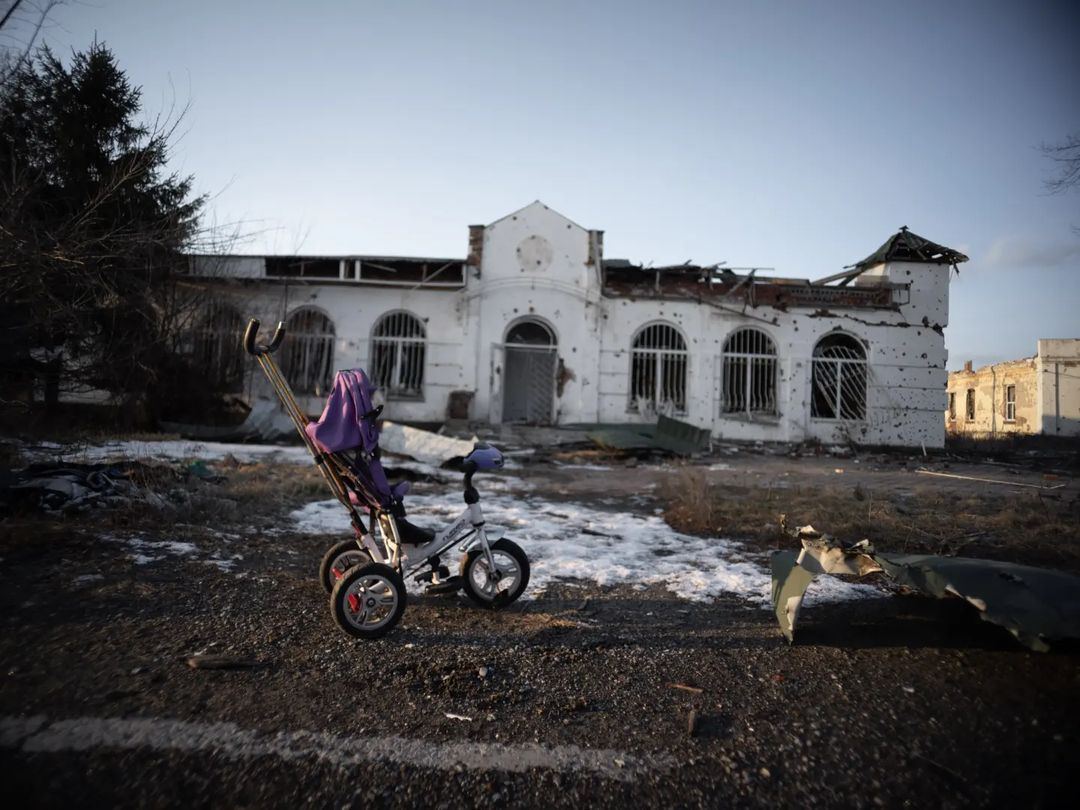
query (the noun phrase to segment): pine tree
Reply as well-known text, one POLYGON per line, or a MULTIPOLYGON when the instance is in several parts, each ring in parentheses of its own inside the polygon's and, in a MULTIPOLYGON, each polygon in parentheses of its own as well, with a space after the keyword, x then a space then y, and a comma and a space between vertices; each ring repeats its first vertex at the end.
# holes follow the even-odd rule
POLYGON ((175 276, 184 266, 183 252, 198 234, 198 217, 206 199, 192 195, 192 178, 170 173, 167 166, 175 123, 141 123, 141 97, 106 46, 95 42, 87 51, 74 54, 68 66, 47 49, 42 49, 0 88, 0 360, 5 398, 25 392, 32 379, 45 380, 46 405, 54 408, 61 388, 107 390, 129 404, 150 405, 177 341, 175 276))

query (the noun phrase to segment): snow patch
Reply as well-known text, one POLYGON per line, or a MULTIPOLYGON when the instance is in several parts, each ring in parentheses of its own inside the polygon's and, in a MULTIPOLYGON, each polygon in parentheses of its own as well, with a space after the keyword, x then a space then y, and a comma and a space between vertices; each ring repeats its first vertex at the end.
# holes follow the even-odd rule
POLYGON ((91 446, 77 446, 46 442, 23 447, 23 455, 29 459, 45 461, 61 458, 70 461, 95 463, 126 459, 133 460, 158 460, 177 461, 192 460, 219 461, 230 455, 244 463, 268 460, 292 464, 311 464, 311 456, 304 446, 291 446, 210 442, 182 440, 165 440, 155 441, 125 440, 108 442, 91 446))
POLYGON ((163 541, 148 540, 138 535, 125 536, 105 534, 99 539, 125 545, 130 550, 129 557, 135 565, 146 565, 163 560, 167 555, 180 556, 195 556, 199 549, 192 543, 188 542, 167 540, 163 541))

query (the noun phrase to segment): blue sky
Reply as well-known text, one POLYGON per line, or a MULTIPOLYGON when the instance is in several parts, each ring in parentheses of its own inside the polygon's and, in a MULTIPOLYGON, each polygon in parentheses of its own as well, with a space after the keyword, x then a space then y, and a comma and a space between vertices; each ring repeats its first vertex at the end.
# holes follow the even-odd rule
POLYGON ((212 215, 253 235, 237 251, 464 256, 468 223, 487 223, 538 198, 585 226, 605 230, 605 255, 661 264, 688 260, 775 267, 777 275, 819 278, 867 255, 901 225, 971 255, 952 287, 951 323, 946 333, 951 368, 1032 354, 1038 337, 1080 337, 1080 197, 1046 194, 1042 185, 1053 169, 1036 147, 1080 130, 1080 3, 1018 2, 457 2, 167 2, 163 0, 88 0, 56 10, 44 40, 62 54, 98 38, 110 46, 154 113, 191 102, 174 162, 213 197, 212 215))

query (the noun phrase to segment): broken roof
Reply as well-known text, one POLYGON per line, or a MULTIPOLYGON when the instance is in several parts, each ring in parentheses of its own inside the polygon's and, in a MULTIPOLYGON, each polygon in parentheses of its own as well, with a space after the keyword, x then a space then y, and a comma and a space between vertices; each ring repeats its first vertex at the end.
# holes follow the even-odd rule
POLYGON ((860 261, 847 267, 861 269, 886 262, 898 261, 935 263, 954 265, 968 260, 967 256, 953 249, 932 242, 908 230, 907 226, 902 226, 898 232, 891 237, 872 254, 860 261))
MULTIPOLYGON (((742 275, 721 264, 701 265, 690 263, 661 267, 635 265, 623 259, 604 260, 603 293, 607 296, 652 299, 692 300, 718 306, 741 304, 754 307, 761 305, 783 309, 789 306, 873 308, 894 308, 892 287, 886 284, 857 288, 827 286, 807 280, 771 277, 763 279, 757 276, 758 270, 772 268, 738 268, 749 271, 742 275)), ((846 275, 858 274, 851 270, 846 275)))

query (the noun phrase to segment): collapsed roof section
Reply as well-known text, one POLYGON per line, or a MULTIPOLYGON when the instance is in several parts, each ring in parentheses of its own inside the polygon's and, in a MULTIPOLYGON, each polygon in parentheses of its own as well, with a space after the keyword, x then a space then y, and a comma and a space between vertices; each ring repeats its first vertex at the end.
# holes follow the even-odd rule
POLYGON ((740 303, 744 306, 803 307, 893 309, 906 301, 907 285, 890 283, 887 275, 863 274, 871 268, 887 262, 915 262, 954 265, 969 260, 966 255, 912 233, 905 225, 872 254, 856 264, 845 267, 844 271, 816 280, 781 278, 757 278, 757 272, 763 268, 738 268, 746 272, 742 275, 722 264, 706 265, 685 264, 659 267, 636 265, 626 260, 604 260, 604 293, 611 296, 624 297, 691 299, 719 306, 740 303))
POLYGON ((960 263, 968 261, 968 257, 958 251, 932 242, 908 230, 907 226, 902 226, 897 233, 892 236, 871 255, 856 263, 847 267, 860 270, 886 262, 913 262, 946 264, 954 266, 960 263))
POLYGON ((792 307, 892 309, 900 302, 894 292, 903 285, 892 285, 885 280, 873 286, 849 287, 828 286, 803 279, 775 278, 758 278, 757 273, 764 268, 739 268, 744 274, 722 265, 701 265, 687 264, 662 267, 635 265, 628 260, 604 260, 603 294, 613 297, 690 300, 722 307, 735 305, 752 306, 769 306, 782 310, 792 307))

